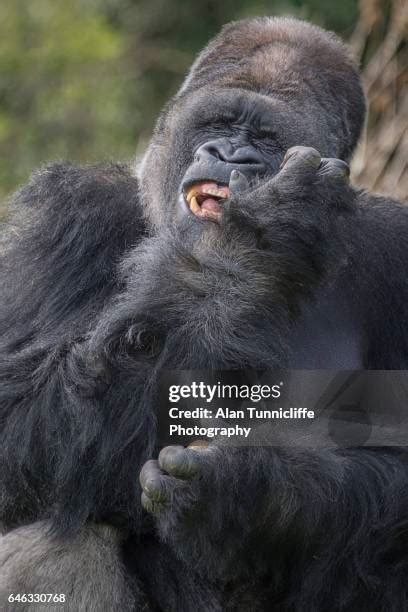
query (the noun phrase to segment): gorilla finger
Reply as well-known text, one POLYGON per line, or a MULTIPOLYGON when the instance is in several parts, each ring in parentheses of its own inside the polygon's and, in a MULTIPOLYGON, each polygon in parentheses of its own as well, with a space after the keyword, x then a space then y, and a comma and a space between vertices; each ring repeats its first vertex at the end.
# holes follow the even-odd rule
POLYGON ((140 473, 139 480, 143 490, 148 497, 155 501, 164 501, 167 497, 163 479, 163 474, 159 467, 158 460, 150 460, 145 463, 140 473))
POLYGON ((350 169, 348 164, 342 160, 334 158, 322 158, 321 163, 318 170, 318 174, 321 176, 348 181, 350 174, 350 169))
POLYGON ((161 474, 161 471, 157 460, 148 460, 143 466, 140 472, 139 479, 142 488, 145 488, 147 483, 151 480, 154 479, 161 474))
POLYGON ((154 500, 150 497, 144 492, 142 492, 141 499, 141 504, 144 509, 148 512, 152 514, 158 514, 163 509, 164 505, 163 503, 158 502, 154 500))
POLYGON ((319 168, 321 161, 321 155, 317 150, 311 147, 299 146, 288 149, 282 162, 277 178, 281 178, 286 176, 290 177, 292 176, 299 179, 314 172, 319 168))
POLYGON ((159 464, 162 469, 176 478, 189 479, 197 475, 200 469, 200 461, 199 452, 180 446, 169 446, 162 449, 159 455, 159 464))
POLYGON ((231 195, 237 195, 245 191, 249 188, 249 184, 248 180, 243 173, 237 170, 233 170, 230 176, 229 187, 231 195))

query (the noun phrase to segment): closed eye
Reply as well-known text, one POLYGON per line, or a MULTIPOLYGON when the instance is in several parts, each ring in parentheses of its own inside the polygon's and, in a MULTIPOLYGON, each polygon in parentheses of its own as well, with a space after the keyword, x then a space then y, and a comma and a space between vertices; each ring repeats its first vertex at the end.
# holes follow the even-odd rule
POLYGON ((268 127, 267 128, 261 127, 258 131, 259 137, 263 139, 276 140, 277 140, 277 135, 276 131, 268 127))

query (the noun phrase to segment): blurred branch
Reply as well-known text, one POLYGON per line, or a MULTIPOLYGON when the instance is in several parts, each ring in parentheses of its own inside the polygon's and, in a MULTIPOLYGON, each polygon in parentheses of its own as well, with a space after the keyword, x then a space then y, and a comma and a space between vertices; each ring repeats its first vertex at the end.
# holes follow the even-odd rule
POLYGON ((365 134, 353 161, 352 171, 354 180, 358 185, 385 193, 404 200, 408 200, 408 80, 407 53, 408 4, 405 0, 360 0, 360 20, 351 39, 351 44, 363 62, 363 79, 367 95, 369 111, 365 134))

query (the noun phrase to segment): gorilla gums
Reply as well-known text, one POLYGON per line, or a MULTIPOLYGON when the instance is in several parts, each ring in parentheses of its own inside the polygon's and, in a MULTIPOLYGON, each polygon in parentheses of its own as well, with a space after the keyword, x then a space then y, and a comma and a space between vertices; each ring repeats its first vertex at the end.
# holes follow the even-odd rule
POLYGON ((80 168, 58 163, 41 171, 15 196, 14 215, 2 238, 0 326, 0 517, 5 535, 0 541, 0 589, 2 610, 30 610, 30 604, 8 602, 10 593, 65 593, 65 610, 238 611, 408 611, 408 469, 402 448, 324 450, 212 447, 204 451, 175 447, 157 448, 155 390, 160 369, 327 368, 403 369, 407 367, 408 253, 408 210, 396 202, 356 191, 348 182, 348 163, 364 121, 364 98, 355 65, 340 40, 318 28, 296 20, 268 18, 229 24, 198 57, 183 85, 161 116, 137 175, 117 164, 80 168))

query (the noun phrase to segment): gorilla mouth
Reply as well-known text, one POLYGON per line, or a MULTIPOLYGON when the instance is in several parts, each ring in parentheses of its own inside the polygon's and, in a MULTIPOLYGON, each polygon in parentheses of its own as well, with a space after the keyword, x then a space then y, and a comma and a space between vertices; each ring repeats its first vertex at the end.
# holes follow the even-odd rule
POLYGON ((220 203, 230 197, 230 191, 229 187, 219 185, 214 182, 205 182, 201 183, 197 183, 189 187, 185 195, 186 200, 192 213, 198 217, 216 222, 220 221, 222 210, 220 203))

